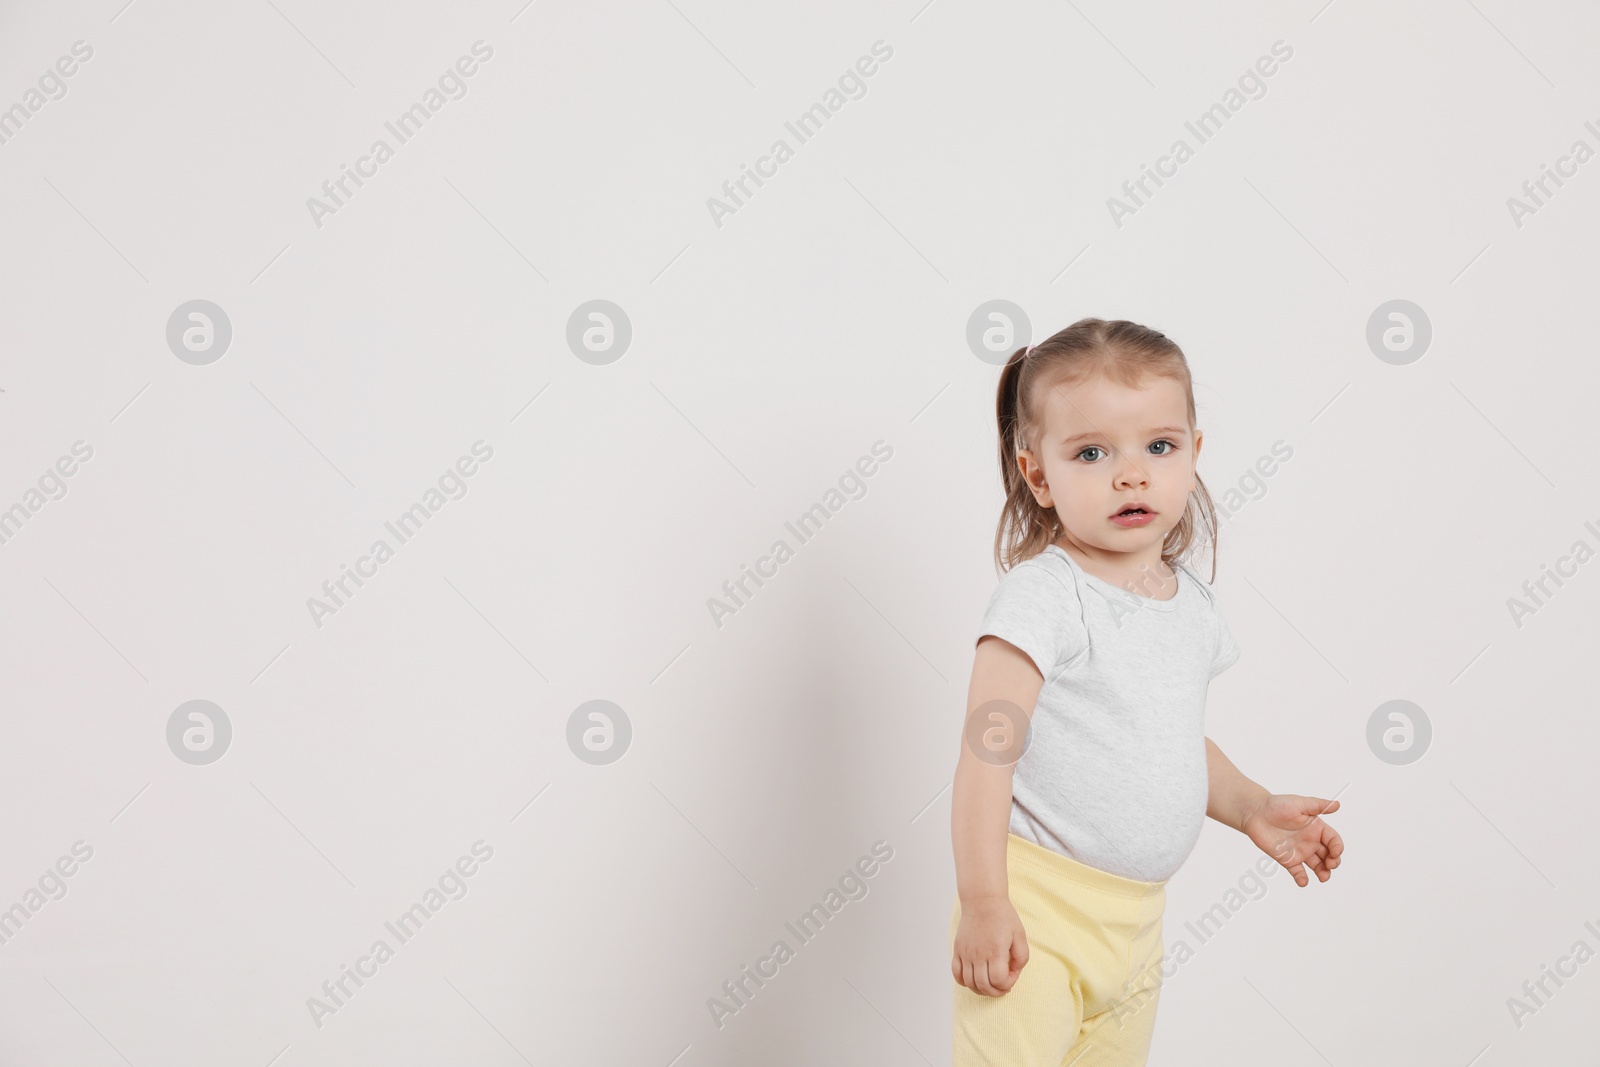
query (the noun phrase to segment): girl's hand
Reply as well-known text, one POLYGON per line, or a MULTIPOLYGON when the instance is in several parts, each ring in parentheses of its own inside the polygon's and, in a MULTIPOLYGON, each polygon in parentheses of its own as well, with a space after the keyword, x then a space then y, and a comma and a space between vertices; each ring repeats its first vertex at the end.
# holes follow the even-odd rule
POLYGON ((994 897, 961 902, 961 914, 953 947, 952 971, 956 982, 982 995, 998 997, 1009 991, 1015 983, 1028 959, 1028 948, 1024 927, 1008 898, 994 897))
POLYGON ((1320 881, 1325 883, 1339 864, 1344 845, 1340 834, 1319 818, 1321 814, 1337 810, 1340 802, 1289 794, 1264 796, 1243 818, 1241 829, 1254 843, 1291 873, 1299 886, 1304 887, 1309 883, 1304 867, 1310 867, 1320 881))

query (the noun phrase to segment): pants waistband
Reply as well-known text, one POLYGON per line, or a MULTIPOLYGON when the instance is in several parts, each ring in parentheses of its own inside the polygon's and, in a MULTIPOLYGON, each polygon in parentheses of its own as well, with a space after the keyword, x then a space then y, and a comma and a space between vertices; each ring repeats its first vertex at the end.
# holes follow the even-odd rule
POLYGON ((1163 896, 1167 881, 1149 882, 1132 879, 1088 865, 1008 831, 1007 846, 1008 856, 1011 860, 1052 876, 1069 880, 1084 887, 1119 896, 1142 900, 1152 900, 1163 896))

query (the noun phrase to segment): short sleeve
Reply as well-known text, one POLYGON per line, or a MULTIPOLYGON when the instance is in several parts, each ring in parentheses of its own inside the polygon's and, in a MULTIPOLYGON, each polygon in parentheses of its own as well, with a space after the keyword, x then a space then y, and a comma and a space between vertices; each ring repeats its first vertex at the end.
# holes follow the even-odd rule
POLYGON ((1238 660, 1240 653, 1240 649, 1226 621, 1220 611, 1216 611, 1215 615, 1217 626, 1216 648, 1210 672, 1210 678, 1215 678, 1238 660))
POLYGON ((998 636, 1022 650, 1031 658, 1043 677, 1048 680, 1089 645, 1075 586, 1041 562, 1027 560, 1017 564, 1003 577, 990 598, 976 640, 986 635, 998 636))

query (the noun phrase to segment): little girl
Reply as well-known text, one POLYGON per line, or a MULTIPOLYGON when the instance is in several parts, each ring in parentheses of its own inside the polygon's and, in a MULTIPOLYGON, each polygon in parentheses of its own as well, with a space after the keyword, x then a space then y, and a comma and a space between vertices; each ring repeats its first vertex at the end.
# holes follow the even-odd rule
POLYGON ((1179 347, 1161 333, 1131 322, 1087 318, 1010 357, 1000 377, 997 406, 1001 467, 1007 498, 995 544, 996 564, 1008 569, 990 600, 979 631, 962 749, 954 776, 952 829, 958 895, 950 928, 954 989, 954 1067, 1129 1067, 1146 1064, 1159 990, 1165 884, 1193 849, 1207 815, 1243 833, 1306 886, 1308 868, 1324 883, 1339 864, 1343 841, 1319 816, 1339 803, 1297 795, 1274 795, 1242 774, 1204 734, 1204 704, 1208 683, 1240 655, 1211 590, 1184 561, 1216 532, 1215 508, 1195 469, 1201 444, 1188 365, 1179 347))

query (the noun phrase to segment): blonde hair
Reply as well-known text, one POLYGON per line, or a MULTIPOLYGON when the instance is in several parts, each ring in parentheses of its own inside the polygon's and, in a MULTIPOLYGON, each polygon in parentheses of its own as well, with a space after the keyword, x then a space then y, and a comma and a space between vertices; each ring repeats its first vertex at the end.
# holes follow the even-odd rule
MULTIPOLYGON (((1160 332, 1130 321, 1083 318, 1034 346, 1013 352, 1001 372, 997 393, 1000 467, 1006 497, 997 531, 994 550, 996 567, 1003 571, 1042 552, 1065 532, 1055 510, 1041 506, 1028 486, 1016 461, 1019 450, 1036 441, 1041 428, 1041 387, 1054 383, 1079 381, 1097 374, 1133 388, 1147 375, 1170 378, 1184 386, 1190 427, 1196 422, 1193 386, 1188 364, 1179 346, 1160 332)), ((1196 471, 1195 484, 1181 518, 1162 543, 1161 560, 1168 565, 1183 561, 1207 543, 1212 549, 1211 580, 1215 580, 1216 515, 1212 498, 1196 471)))

